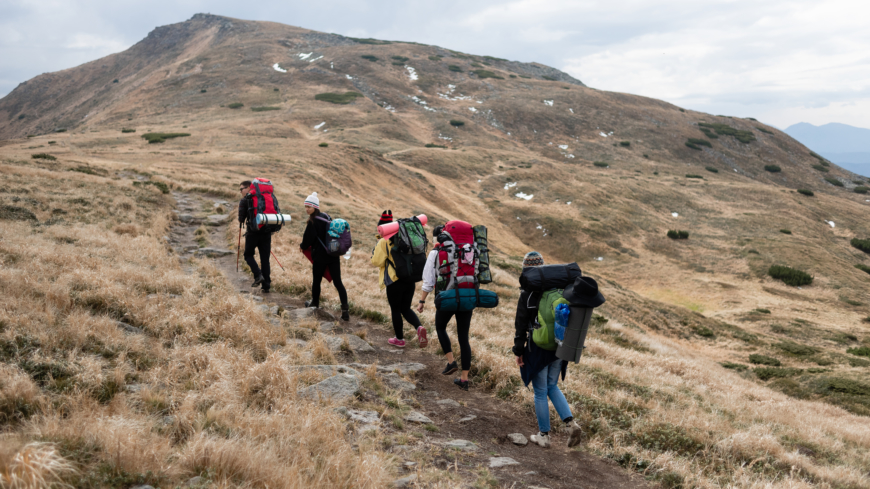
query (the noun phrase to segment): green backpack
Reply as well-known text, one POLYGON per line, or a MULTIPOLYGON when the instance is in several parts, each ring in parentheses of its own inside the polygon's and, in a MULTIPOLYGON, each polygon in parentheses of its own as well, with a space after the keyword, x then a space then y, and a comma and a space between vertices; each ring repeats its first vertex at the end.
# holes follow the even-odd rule
POLYGON ((555 309, 560 304, 570 304, 562 295, 564 289, 552 289, 543 292, 538 307, 538 312, 537 317, 538 327, 532 331, 532 339, 537 346, 546 350, 555 351, 558 345, 555 336, 555 309))

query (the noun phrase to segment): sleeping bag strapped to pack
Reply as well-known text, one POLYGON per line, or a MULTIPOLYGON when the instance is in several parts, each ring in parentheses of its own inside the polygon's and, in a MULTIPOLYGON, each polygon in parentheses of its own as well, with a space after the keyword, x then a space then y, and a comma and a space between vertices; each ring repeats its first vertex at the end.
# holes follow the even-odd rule
POLYGON ((346 254, 352 245, 352 238, 349 223, 345 220, 340 218, 332 219, 327 213, 322 213, 315 218, 330 224, 324 240, 318 238, 329 256, 338 257, 346 254))
POLYGON ((497 306, 499 302, 498 296, 495 292, 477 288, 473 289, 463 288, 461 289, 455 289, 439 292, 435 298, 435 304, 436 310, 451 312, 456 312, 473 311, 476 307, 489 308, 493 308, 497 306))
POLYGON ((284 223, 282 218, 281 222, 274 224, 268 224, 266 219, 256 217, 261 214, 272 214, 281 215, 279 204, 273 193, 273 185, 268 179, 262 178, 253 178, 250 188, 247 222, 248 231, 257 232, 263 231, 273 233, 280 231, 284 223))
POLYGON ((574 282, 576 278, 582 275, 580 268, 576 263, 565 264, 547 265, 535 267, 528 267, 524 268, 519 279, 521 288, 527 291, 544 291, 556 288, 563 289, 574 282))
POLYGON ((487 228, 481 224, 473 227, 474 240, 479 254, 479 266, 477 278, 480 284, 488 284, 492 282, 492 274, 490 268, 490 264, 488 251, 487 228))
POLYGON ((419 218, 415 216, 411 218, 398 220, 399 229, 395 237, 390 253, 392 260, 388 262, 394 269, 399 280, 415 283, 421 281, 427 258, 428 239, 419 218))
POLYGON ((532 326, 531 337, 535 344, 542 349, 553 351, 560 345, 556 340, 555 328, 557 307, 561 304, 569 304, 569 301, 562 297, 565 288, 573 284, 576 278, 581 276, 581 271, 577 263, 525 267, 519 279, 523 290, 541 292, 541 296, 538 306, 538 313, 532 326))

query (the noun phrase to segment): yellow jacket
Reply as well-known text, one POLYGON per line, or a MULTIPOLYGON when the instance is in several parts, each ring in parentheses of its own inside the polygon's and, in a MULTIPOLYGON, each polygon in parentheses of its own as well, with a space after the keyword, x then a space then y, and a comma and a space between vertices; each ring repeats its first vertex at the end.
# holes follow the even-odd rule
POLYGON ((394 282, 399 281, 393 265, 389 265, 388 260, 392 262, 389 240, 381 238, 376 245, 372 253, 371 263, 379 268, 379 284, 382 289, 394 282))

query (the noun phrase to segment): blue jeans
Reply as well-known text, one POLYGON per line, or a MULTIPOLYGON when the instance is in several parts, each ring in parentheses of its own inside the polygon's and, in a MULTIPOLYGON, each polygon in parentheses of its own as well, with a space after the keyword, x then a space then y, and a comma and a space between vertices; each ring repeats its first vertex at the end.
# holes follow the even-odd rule
POLYGON ((568 402, 557 385, 558 379, 561 372, 561 362, 563 361, 558 359, 544 368, 532 378, 532 384, 534 391, 534 398, 535 410, 540 432, 550 432, 550 416, 547 398, 549 398, 561 419, 563 420, 572 416, 568 402))

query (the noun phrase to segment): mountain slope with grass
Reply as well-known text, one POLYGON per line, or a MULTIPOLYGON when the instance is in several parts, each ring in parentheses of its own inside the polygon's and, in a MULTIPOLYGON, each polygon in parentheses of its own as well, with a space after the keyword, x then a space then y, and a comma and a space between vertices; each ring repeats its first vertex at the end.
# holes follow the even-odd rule
MULTIPOLYGON (((298 251, 304 197, 316 190, 327 213, 350 221, 356 242, 344 273, 356 319, 380 331, 389 309, 368 261, 378 215, 387 208, 399 217, 427 213, 431 223, 457 218, 488 226, 500 308, 478 312, 472 330, 474 395, 496 396, 532 418, 531 394, 521 386, 512 355, 513 315, 522 255, 535 248, 551 263, 574 261, 598 280, 608 301, 599 311, 581 364, 570 366, 564 392, 590 435, 584 450, 669 487, 869 487, 870 333, 868 182, 760 121, 699 113, 649 98, 594 89, 553 68, 407 42, 356 39, 283 25, 199 14, 188 21, 158 28, 125 52, 25 82, 0 101, 0 259, 2 263, 2 418, 13 454, 26 449, 79 471, 63 480, 76 485, 126 487, 140 480, 169 486, 196 476, 225 485, 274 486, 290 478, 305 487, 381 486, 400 476, 401 457, 383 451, 391 445, 420 447, 420 481, 441 488, 454 483, 437 477, 444 452, 427 456, 435 431, 408 429, 400 416, 432 402, 383 389, 375 367, 365 389, 348 406, 399 420, 367 435, 296 394, 318 379, 298 373, 300 364, 350 364, 352 347, 330 352, 318 321, 281 318, 275 326, 238 289, 209 249, 234 251, 237 228, 223 223, 233 212, 236 184, 255 175, 273 179, 281 208, 295 218, 275 239, 274 251, 287 270, 274 269, 272 303, 296 304, 308 294, 310 272, 298 251), (257 454, 269 452, 276 471, 261 475, 250 469, 257 456, 236 457, 225 471, 219 454, 257 454), (32 442, 53 442, 55 459, 32 442), (182 242, 177 229, 200 223, 182 242)), ((486 486, 524 480, 472 464, 463 468, 455 456, 458 481, 486 486)), ((337 308, 334 292, 325 286, 327 311, 337 308)), ((12 473, 8 457, 0 460, 0 477, 12 473)))

